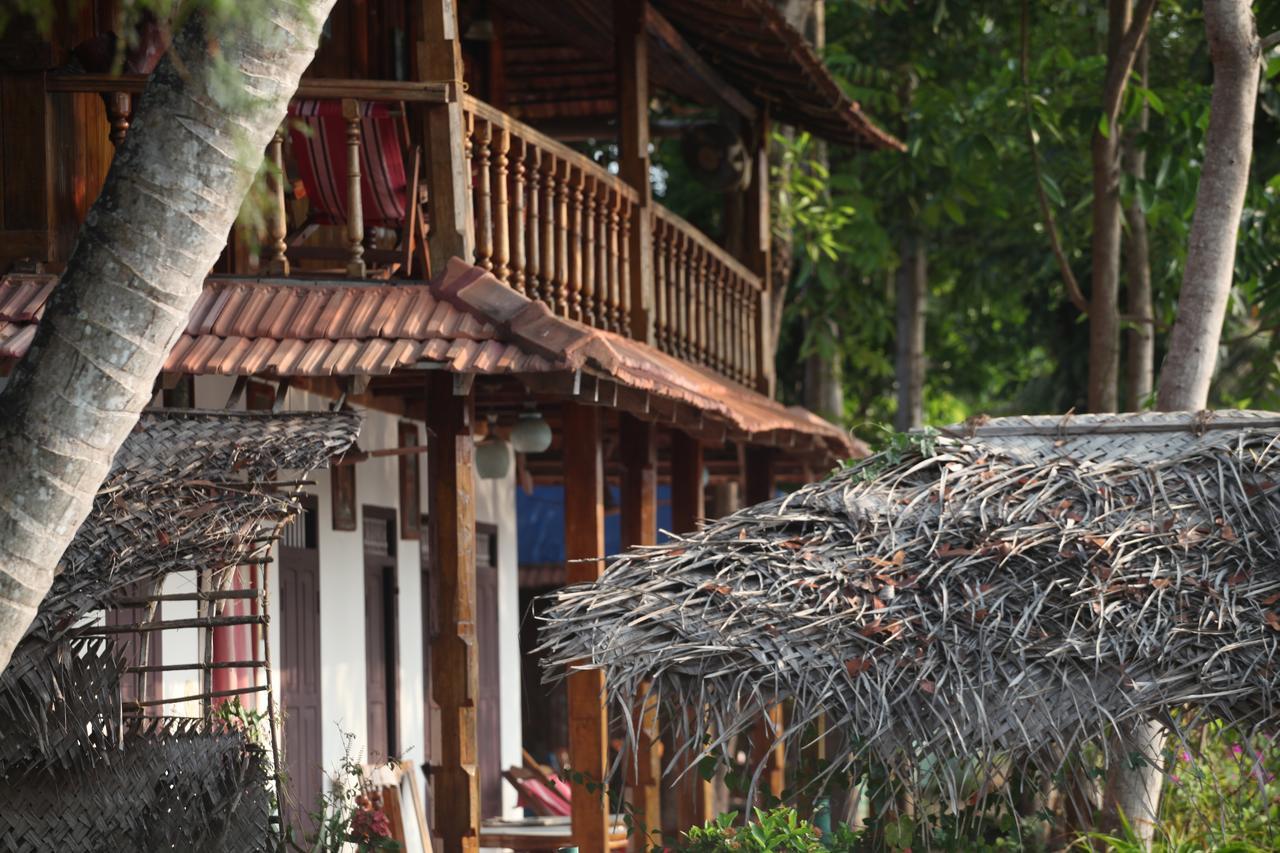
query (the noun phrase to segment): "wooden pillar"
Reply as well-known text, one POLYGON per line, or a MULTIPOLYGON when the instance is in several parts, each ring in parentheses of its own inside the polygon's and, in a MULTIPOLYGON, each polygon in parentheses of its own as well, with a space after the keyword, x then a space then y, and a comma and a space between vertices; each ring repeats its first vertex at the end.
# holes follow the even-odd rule
POLYGON ((648 39, 645 21, 649 0, 614 0, 614 22, 616 69, 618 88, 619 176, 639 193, 639 204, 632 209, 628 251, 629 279, 631 289, 628 328, 631 338, 653 344, 654 329, 652 193, 650 184, 649 139, 649 102, 648 39))
MULTIPOLYGON (((677 533, 688 533, 696 530, 705 517, 705 491, 703 481, 704 462, 702 445, 698 440, 681 431, 675 430, 671 433, 670 465, 671 473, 672 526, 677 533)), ((677 803, 678 830, 682 831, 693 825, 700 825, 714 818, 714 799, 711 783, 703 779, 697 768, 679 767, 676 772, 683 774, 676 791, 677 803)), ((684 711, 690 715, 703 713, 701 708, 689 708, 684 711)))
POLYGON ((452 83, 451 99, 448 103, 423 105, 425 150, 427 159, 426 179, 431 210, 431 225, 429 243, 430 269, 443 272, 450 257, 458 257, 470 263, 474 254, 475 236, 471 209, 470 174, 464 147, 466 132, 460 98, 462 90, 463 70, 454 0, 421 0, 423 39, 418 48, 418 70, 421 80, 452 83))
MULTIPOLYGON (((781 744, 773 745, 783 726, 783 710, 780 704, 771 707, 752 732, 748 754, 748 760, 753 769, 762 760, 766 760, 766 769, 762 777, 764 790, 776 797, 781 797, 785 784, 785 754, 781 744)), ((759 447, 747 447, 745 454, 745 490, 746 504, 750 506, 772 499, 776 487, 774 465, 776 452, 773 448, 759 447)))
POLYGON ((430 536, 439 597, 439 631, 431 646, 433 695, 440 709, 441 750, 439 763, 434 769, 434 829, 443 840, 443 850, 473 853, 479 849, 480 804, 476 718, 479 677, 475 632, 476 587, 475 546, 474 400, 469 393, 455 393, 454 375, 440 370, 428 378, 428 416, 431 433, 428 446, 430 536))
MULTIPOLYGON (((566 402, 563 412, 566 581, 572 583, 592 581, 600 576, 604 564, 598 559, 604 555, 604 480, 599 408, 566 402)), ((575 781, 572 794, 572 826, 574 842, 581 851, 606 851, 608 846, 609 824, 608 797, 603 788, 607 758, 607 717, 604 705, 604 679, 601 671, 573 672, 567 679, 569 730, 569 761, 576 777, 580 773, 591 786, 575 781)))
MULTIPOLYGON (((620 446, 623 456, 623 473, 621 502, 622 548, 655 544, 657 532, 657 446, 655 425, 623 413, 620 417, 620 446)), ((635 709, 637 737, 636 752, 626 760, 627 800, 631 807, 635 826, 644 828, 645 832, 634 832, 629 843, 629 850, 644 853, 661 843, 661 774, 662 752, 656 703, 651 701, 635 709)))
POLYGON ((759 308, 755 314, 756 326, 753 332, 757 344, 755 348, 756 363, 749 366, 755 374, 757 390, 769 397, 773 396, 775 385, 774 350, 772 311, 772 289, 771 226, 769 172, 769 148, 770 126, 767 111, 762 110, 754 126, 750 143, 752 154, 752 179, 747 191, 745 216, 746 222, 746 240, 745 251, 746 265, 762 280, 762 291, 759 308))

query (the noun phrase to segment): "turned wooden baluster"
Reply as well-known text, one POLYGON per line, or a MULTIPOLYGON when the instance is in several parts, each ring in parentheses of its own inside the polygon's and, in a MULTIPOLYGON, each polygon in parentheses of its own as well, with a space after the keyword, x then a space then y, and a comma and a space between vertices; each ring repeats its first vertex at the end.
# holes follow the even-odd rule
POLYGON ((555 267, 556 273, 555 312, 563 316, 571 316, 569 288, 570 265, 569 250, 569 199, 570 191, 569 182, 571 167, 566 161, 556 160, 554 173, 555 179, 556 206, 555 210, 556 226, 555 267))
POLYGON ((757 317, 759 310, 759 300, 763 297, 758 289, 752 288, 746 293, 746 328, 747 354, 746 369, 748 384, 753 384, 758 378, 756 374, 758 341, 754 332, 757 326, 757 317))
POLYGON ((668 302, 666 290, 667 276, 666 254, 667 246, 667 238, 666 229, 659 219, 654 230, 653 243, 654 261, 653 265, 654 283, 654 343, 660 351, 669 351, 667 321, 668 302))
POLYGON ((744 281, 736 275, 733 280, 733 287, 730 294, 731 300, 731 331, 733 338, 733 354, 734 376, 738 381, 744 381, 746 377, 745 373, 744 300, 744 281))
POLYGON ((718 369, 727 374, 730 362, 728 355, 728 332, 727 327, 728 317, 726 296, 731 274, 727 267, 721 264, 717 266, 717 277, 713 310, 713 321, 715 322, 716 358, 718 369))
POLYGON ((595 233, 596 191, 597 183, 594 178, 583 173, 579 209, 575 217, 582 225, 579 241, 580 257, 578 263, 581 272, 580 287, 580 319, 588 325, 596 326, 596 306, 597 296, 595 276, 595 233))
POLYGON ((541 263, 542 243, 541 239, 542 219, 542 189, 541 150, 536 146, 527 144, 529 154, 528 187, 528 235, 527 258, 528 263, 527 294, 531 299, 545 300, 543 269, 541 263))
POLYGON ((576 320, 582 320, 584 315, 583 306, 583 230, 582 226, 583 204, 583 193, 586 176, 581 168, 569 168, 569 179, 571 212, 569 240, 569 282, 570 288, 569 317, 576 320))
POLYGON ((676 355, 684 360, 690 357, 689 337, 690 331, 689 320, 688 279, 688 267, 686 253, 686 239, 682 230, 672 227, 672 249, 671 254, 675 285, 675 296, 673 301, 675 330, 676 355))
POLYGON ((557 160, 549 153, 545 153, 543 164, 542 205, 543 212, 541 250, 541 266, 543 282, 542 300, 554 310, 557 310, 557 301, 558 292, 555 248, 558 240, 558 230, 556 218, 557 195, 558 195, 556 176, 557 160))
POLYGON ((503 282, 509 282, 510 268, 509 264, 510 256, 510 191, 508 169, 511 137, 508 129, 501 127, 493 129, 494 166, 492 178, 494 245, 493 270, 496 277, 503 282))
POLYGON ((610 278, 608 248, 609 231, 608 226, 611 205, 609 185, 602 181, 598 186, 598 216, 593 219, 596 236, 596 266, 597 312, 598 324, 600 328, 613 329, 613 318, 612 309, 614 304, 610 288, 610 278))
POLYGON ((623 312, 621 293, 621 274, 619 250, 619 238, 620 212, 623 202, 622 195, 615 187, 610 193, 607 214, 605 221, 606 235, 608 298, 608 306, 609 328, 614 331, 625 334, 625 316, 623 312))
POLYGON ((526 230, 528 226, 526 211, 526 160, 528 153, 528 143, 516 137, 513 141, 512 178, 511 232, 512 280, 513 287, 519 292, 527 295, 529 291, 528 278, 528 262, 526 254, 526 230))
POLYGON ((269 148, 272 171, 271 180, 273 203, 268 227, 269 231, 271 255, 268 262, 269 274, 275 276, 288 276, 290 272, 290 265, 286 255, 287 249, 287 213, 284 187, 285 179, 283 153, 284 129, 279 127, 273 137, 269 148))
POLYGON ((476 165, 475 213, 477 222, 475 261, 476 265, 486 270, 494 270, 493 255, 494 248, 492 194, 492 151, 493 127, 487 120, 477 117, 475 125, 476 165))
POLYGON ((675 356, 681 353, 680 335, 682 330, 680 318, 681 314, 680 299, 680 269, 678 261, 679 243, 679 233, 670 224, 664 222, 662 227, 665 234, 663 262, 666 268, 667 314, 667 352, 675 356))
POLYGON ((639 207, 629 199, 619 208, 618 250, 619 309, 618 318, 618 330, 630 338, 631 326, 632 296, 632 274, 630 262, 630 235, 633 227, 647 227, 642 223, 637 223, 639 207))
POLYGON ((349 255, 347 268, 348 276, 362 279, 366 273, 366 266, 363 259, 364 249, 363 243, 364 235, 361 189, 360 151, 361 143, 361 110, 359 102, 353 99, 343 99, 342 111, 346 124, 348 194, 347 199, 347 239, 349 255))
POLYGON ((104 104, 110 128, 109 133, 109 139, 115 148, 119 148, 125 139, 130 126, 130 122, 132 111, 132 97, 129 93, 121 92, 110 92, 101 94, 104 104))

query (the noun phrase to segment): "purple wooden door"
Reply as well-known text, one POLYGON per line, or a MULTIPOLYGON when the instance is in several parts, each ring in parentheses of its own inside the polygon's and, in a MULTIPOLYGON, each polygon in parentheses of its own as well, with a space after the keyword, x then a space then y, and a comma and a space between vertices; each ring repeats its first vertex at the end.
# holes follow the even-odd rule
POLYGON ((497 533, 495 528, 485 525, 477 525, 476 554, 476 629, 479 670, 479 698, 477 708, 477 730, 482 817, 496 817, 501 815, 502 805, 501 729, 500 650, 498 623, 498 592, 497 533))
POLYGON ((280 609, 279 626, 281 641, 281 702, 284 714, 283 735, 288 786, 286 810, 289 821, 305 837, 315 830, 309 814, 316 810, 323 783, 320 638, 319 559, 315 528, 316 516, 314 506, 307 506, 298 520, 286 528, 280 547, 280 609))
POLYGON ((367 757, 370 764, 383 762, 398 755, 396 690, 397 684, 396 649, 397 628, 396 615, 396 581, 395 544, 397 537, 394 512, 365 506, 364 516, 365 567, 364 584, 367 733, 367 757))

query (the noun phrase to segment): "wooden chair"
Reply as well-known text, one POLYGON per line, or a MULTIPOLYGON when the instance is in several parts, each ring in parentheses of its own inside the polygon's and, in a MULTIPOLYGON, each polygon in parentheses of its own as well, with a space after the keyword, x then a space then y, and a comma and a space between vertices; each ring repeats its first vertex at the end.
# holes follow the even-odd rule
POLYGON ((519 796, 516 805, 529 809, 541 817, 555 817, 571 815, 571 804, 567 791, 561 791, 553 783, 536 770, 528 767, 513 767, 503 772, 503 776, 516 790, 519 796))
POLYGON ((406 277, 412 276, 416 257, 420 260, 424 277, 431 276, 426 250, 427 228, 425 185, 421 182, 422 154, 420 146, 411 146, 403 103, 396 111, 384 102, 297 99, 290 104, 290 142, 300 181, 294 196, 305 195, 309 205, 308 217, 287 236, 288 256, 299 259, 322 258, 346 260, 348 276, 365 277, 369 265, 378 265, 384 278, 399 272, 406 277), (322 225, 345 226, 346 247, 340 249, 302 245, 322 225), (366 227, 389 227, 399 233, 399 245, 393 250, 366 249, 366 227), (406 171, 406 154, 411 152, 411 168, 406 171))

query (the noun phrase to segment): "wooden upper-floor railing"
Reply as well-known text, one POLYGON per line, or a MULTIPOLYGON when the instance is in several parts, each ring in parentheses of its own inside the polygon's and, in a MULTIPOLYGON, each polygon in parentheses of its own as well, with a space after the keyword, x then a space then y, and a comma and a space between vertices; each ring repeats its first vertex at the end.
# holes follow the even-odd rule
MULTIPOLYGON (((470 176, 470 199, 476 263, 519 292, 548 305, 557 314, 619 335, 642 337, 666 353, 751 387, 760 386, 766 355, 761 345, 761 324, 767 296, 761 278, 698 229, 657 203, 643 204, 639 192, 601 164, 474 97, 453 91, 449 84, 387 81, 306 79, 297 94, 298 99, 342 101, 349 126, 341 163, 350 212, 337 239, 348 254, 340 268, 347 276, 362 276, 390 253, 374 248, 363 224, 361 196, 361 103, 383 103, 401 111, 460 99, 465 120, 464 156, 470 176), (637 245, 651 246, 651 263, 634 263, 630 254, 637 245), (652 240, 642 242, 631 239, 636 229, 646 229, 652 240)), ((92 92, 103 96, 112 141, 118 144, 128 132, 128 96, 142 92, 145 78, 102 75, 50 76, 45 87, 50 96, 92 92)), ((308 249, 286 243, 290 227, 284 182, 277 181, 257 268, 273 275, 287 275, 291 259, 306 259, 308 249)), ((266 152, 280 174, 289 174, 282 131, 266 152)), ((418 173, 424 168, 416 159, 405 167, 418 173)), ((408 207, 416 209, 418 198, 409 198, 408 207)))

